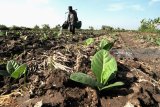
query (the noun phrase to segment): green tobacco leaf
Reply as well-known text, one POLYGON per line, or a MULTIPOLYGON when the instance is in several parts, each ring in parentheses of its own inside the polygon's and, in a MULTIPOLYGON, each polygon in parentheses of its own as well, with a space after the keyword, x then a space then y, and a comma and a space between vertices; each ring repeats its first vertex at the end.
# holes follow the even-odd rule
POLYGON ((99 46, 101 50, 102 49, 103 49, 104 46, 109 43, 109 41, 105 39, 102 39, 99 46))
POLYGON ((112 79, 112 76, 113 78, 117 70, 117 65, 116 61, 109 53, 109 52, 103 49, 99 51, 93 56, 93 58, 91 62, 91 68, 97 79, 97 81, 104 85, 111 79, 112 79))
POLYGON ((9 74, 11 74, 20 66, 13 60, 9 61, 8 62, 6 68, 9 74))
POLYGON ((102 39, 100 43, 100 47, 99 45, 100 49, 104 49, 108 51, 112 48, 114 43, 107 41, 109 40, 103 39, 102 39))
POLYGON ((97 81, 90 76, 86 74, 79 72, 75 73, 74 73, 70 75, 70 79, 77 82, 84 84, 89 85, 93 87, 101 86, 101 84, 97 83, 97 81))
POLYGON ((114 43, 112 42, 111 42, 107 44, 102 48, 108 51, 113 47, 114 43))
POLYGON ((94 39, 92 38, 87 38, 89 39, 85 40, 85 45, 87 45, 87 46, 93 43, 94 41, 94 39))
POLYGON ((7 71, 3 70, 0 70, 0 75, 5 76, 10 76, 10 75, 7 71))
POLYGON ((110 84, 102 88, 100 88, 100 90, 109 89, 115 87, 124 85, 124 83, 122 82, 116 82, 112 84, 110 84))
POLYGON ((25 74, 27 67, 27 65, 25 64, 23 64, 17 68, 11 75, 11 77, 15 78, 16 79, 20 78, 22 75, 23 74, 25 74))

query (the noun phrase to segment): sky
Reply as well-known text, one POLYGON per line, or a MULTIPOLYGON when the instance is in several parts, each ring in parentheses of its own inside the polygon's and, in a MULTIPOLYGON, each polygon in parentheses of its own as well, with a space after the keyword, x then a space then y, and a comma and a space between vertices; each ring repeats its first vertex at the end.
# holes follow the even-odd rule
POLYGON ((151 18, 152 19, 159 17, 160 17, 160 0, 0 0, 0 24, 5 24, 3 25, 10 26, 15 25, 19 26, 34 27, 35 25, 39 25, 40 26, 44 24, 49 24, 51 28, 59 24, 62 25, 65 20, 66 20, 67 16, 68 15, 64 13, 68 11, 68 6, 72 6, 74 8, 72 9, 77 9, 77 12, 79 20, 82 21, 82 28, 89 28, 87 27, 92 26, 96 29, 100 29, 102 25, 111 26, 115 28, 120 27, 120 28, 131 29, 137 29, 140 25, 140 21, 145 18, 147 19, 151 18))

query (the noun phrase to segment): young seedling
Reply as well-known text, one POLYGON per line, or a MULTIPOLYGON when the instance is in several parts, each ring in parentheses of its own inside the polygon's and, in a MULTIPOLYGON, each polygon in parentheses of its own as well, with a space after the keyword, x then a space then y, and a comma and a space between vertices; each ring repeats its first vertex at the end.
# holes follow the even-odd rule
POLYGON ((93 57, 91 61, 91 69, 94 74, 96 77, 96 79, 94 79, 90 76, 86 74, 80 72, 74 73, 70 75, 70 79, 77 82, 88 85, 92 87, 98 87, 98 88, 100 91, 105 89, 109 89, 116 86, 121 86, 125 83, 121 82, 117 82, 113 83, 109 82, 116 77, 115 76, 117 72, 117 63, 114 57, 109 54, 109 51, 107 51, 103 49, 99 51, 93 56, 93 57))
POLYGON ((15 61, 11 60, 10 62, 9 60, 6 66, 7 71, 2 71, 1 69, 0 74, 0 75, 8 77, 11 77, 15 79, 19 79, 21 76, 26 74, 27 66, 26 64, 23 64, 19 66, 15 61))
POLYGON ((93 38, 89 38, 85 40, 84 45, 87 46, 88 46, 94 42, 94 39, 93 38))
POLYGON ((108 51, 113 47, 114 43, 115 42, 111 42, 105 39, 102 39, 99 46, 99 49, 104 49, 108 51))

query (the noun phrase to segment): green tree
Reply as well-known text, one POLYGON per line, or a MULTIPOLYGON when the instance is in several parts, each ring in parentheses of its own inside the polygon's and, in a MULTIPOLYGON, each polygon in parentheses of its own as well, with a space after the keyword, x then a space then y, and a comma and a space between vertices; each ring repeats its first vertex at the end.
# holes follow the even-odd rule
POLYGON ((35 25, 33 29, 35 30, 39 30, 41 28, 37 25, 35 25))
POLYGON ((18 26, 14 25, 9 29, 14 30, 22 30, 22 28, 18 26))
POLYGON ((4 25, 0 25, 0 30, 9 30, 9 28, 8 27, 4 25))
POLYGON ((54 28, 55 30, 59 30, 61 28, 60 24, 56 25, 54 28))
POLYGON ((91 30, 94 30, 94 27, 93 26, 89 26, 90 31, 91 30))
POLYGON ((159 29, 155 28, 160 24, 160 17, 154 19, 150 19, 146 20, 146 19, 141 20, 141 25, 139 29, 139 31, 153 32, 157 31, 159 29))
POLYGON ((110 26, 102 25, 101 29, 103 30, 112 31, 114 30, 114 28, 110 26))
POLYGON ((42 27, 43 30, 49 30, 50 28, 49 24, 43 24, 42 27))

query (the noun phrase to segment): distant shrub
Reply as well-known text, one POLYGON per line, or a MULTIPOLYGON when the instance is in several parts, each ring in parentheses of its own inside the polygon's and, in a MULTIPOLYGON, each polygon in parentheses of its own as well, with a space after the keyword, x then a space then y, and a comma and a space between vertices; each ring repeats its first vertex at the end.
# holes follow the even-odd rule
POLYGON ((61 27, 59 23, 58 25, 57 25, 52 29, 55 30, 60 30, 61 27))
POLYGON ((34 30, 39 30, 41 28, 37 25, 35 25, 33 29, 34 30))
POLYGON ((42 27, 43 30, 49 30, 50 28, 49 24, 43 24, 42 27))
POLYGON ((1 31, 0 32, 0 36, 5 36, 5 33, 1 31))
POLYGON ((22 28, 14 25, 11 27, 10 26, 10 30, 22 30, 22 28))
POLYGON ((89 30, 94 30, 94 27, 93 26, 89 26, 89 30))
POLYGON ((31 28, 27 27, 21 27, 22 30, 33 30, 31 28))
POLYGON ((112 31, 114 30, 114 28, 110 26, 108 26, 102 25, 101 29, 103 30, 112 31))
POLYGON ((147 19, 149 20, 143 19, 141 22, 141 26, 139 27, 139 31, 146 32, 159 32, 159 29, 157 27, 160 23, 160 17, 159 17, 157 18, 156 18, 152 20, 153 19, 147 19))
POLYGON ((9 30, 9 28, 8 27, 4 25, 0 25, 0 30, 9 30))

